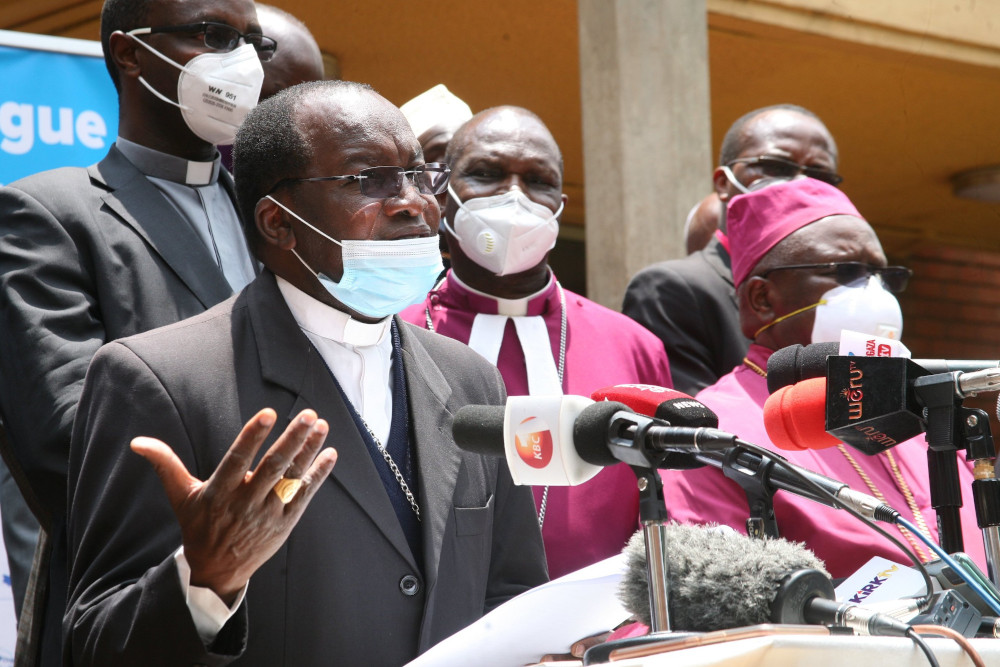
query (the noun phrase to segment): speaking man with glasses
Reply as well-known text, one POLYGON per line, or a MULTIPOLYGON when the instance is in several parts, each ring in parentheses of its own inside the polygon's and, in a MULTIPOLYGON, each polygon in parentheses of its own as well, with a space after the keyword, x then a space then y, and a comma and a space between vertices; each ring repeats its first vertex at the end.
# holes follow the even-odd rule
POLYGON ((399 110, 364 84, 327 80, 288 88, 251 111, 237 136, 234 153, 238 195, 252 247, 265 268, 241 293, 210 311, 177 324, 106 345, 94 358, 83 391, 71 449, 69 536, 73 556, 66 623, 68 655, 76 666, 227 664, 270 666, 401 665, 499 604, 546 579, 543 550, 529 489, 514 486, 504 460, 462 452, 451 439, 450 418, 465 404, 504 404, 505 394, 498 370, 467 347, 394 318, 405 305, 421 301, 440 271, 437 231, 440 213, 435 197, 445 190, 450 172, 445 164, 424 164, 419 143, 399 110))
POLYGON ((823 122, 810 111, 798 106, 785 104, 756 109, 736 120, 725 135, 713 179, 715 194, 722 203, 717 230, 713 221, 711 232, 713 236, 705 248, 682 259, 661 262, 645 268, 630 280, 623 302, 623 312, 656 334, 663 342, 671 361, 671 369, 677 389, 693 394, 711 384, 738 364, 746 352, 749 342, 740 331, 728 238, 726 234, 725 205, 735 196, 745 192, 755 182, 763 178, 791 178, 802 174, 835 185, 839 184, 837 146, 823 122))
MULTIPOLYGON (((839 341, 842 329, 897 338, 902 334, 902 314, 893 294, 904 290, 911 273, 906 267, 888 266, 876 234, 845 195, 833 186, 807 177, 779 183, 735 197, 728 209, 728 230, 743 333, 753 342, 741 364, 696 397, 719 415, 719 427, 763 447, 775 450, 793 463, 834 478, 886 502, 933 537, 937 537, 935 517, 929 494, 926 442, 921 437, 871 457, 843 445, 804 451, 776 450, 764 428, 763 407, 768 395, 766 376, 767 361, 772 352, 792 344, 839 341)), ((778 493, 773 497, 775 516, 783 538, 803 542, 823 560, 834 577, 850 575, 875 555, 900 563, 909 559, 894 545, 847 514, 790 494, 778 493)), ((674 520, 687 523, 721 522, 743 531, 748 514, 746 496, 739 486, 715 469, 664 472, 666 504, 674 520)), ((962 511, 966 546, 979 564, 985 563, 972 501, 967 498, 962 511)), ((894 534, 924 557, 933 555, 910 534, 894 534)), ((960 462, 961 489, 971 490, 972 468, 960 462)))
MULTIPOLYGON (((215 144, 230 142, 245 113, 256 104, 263 75, 260 61, 270 58, 278 48, 274 40, 262 34, 252 0, 107 0, 101 11, 101 39, 107 67, 119 95, 119 134, 104 160, 87 168, 67 168, 36 174, 0 189, 0 303, 0 405, 22 492, 32 497, 32 509, 47 531, 40 555, 52 547, 51 604, 47 613, 33 607, 22 611, 35 631, 44 625, 45 665, 58 661, 66 566, 61 527, 66 510, 66 471, 71 429, 87 365, 98 348, 108 341, 181 320, 219 303, 252 280, 258 269, 248 249, 235 204, 232 178, 220 166, 215 144)), ((11 568, 15 585, 23 583, 25 566, 11 568)), ((13 514, 4 498, 5 531, 13 514)))
MULTIPOLYGON (((541 119, 527 109, 507 106, 484 110, 459 128, 448 145, 447 159, 453 170, 442 223, 452 259, 452 269, 422 303, 403 312, 403 318, 467 344, 499 367, 509 395, 590 394, 597 389, 627 382, 671 387, 670 372, 662 344, 654 336, 624 316, 561 287, 546 260, 557 239, 559 216, 567 199, 562 190, 563 164, 559 146, 541 119)), ((535 487, 534 492, 550 575, 557 577, 619 553, 638 523, 638 494, 634 475, 626 465, 608 467, 590 481, 577 487, 535 487)))

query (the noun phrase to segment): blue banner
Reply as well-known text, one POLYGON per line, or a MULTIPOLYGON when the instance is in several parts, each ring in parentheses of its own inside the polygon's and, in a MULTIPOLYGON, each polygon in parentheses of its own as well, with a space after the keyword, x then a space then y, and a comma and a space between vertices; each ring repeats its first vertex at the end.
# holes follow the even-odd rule
POLYGON ((117 95, 105 66, 98 43, 0 31, 0 67, 3 83, 0 87, 0 185, 34 173, 62 166, 86 166, 102 159, 117 135, 117 95))

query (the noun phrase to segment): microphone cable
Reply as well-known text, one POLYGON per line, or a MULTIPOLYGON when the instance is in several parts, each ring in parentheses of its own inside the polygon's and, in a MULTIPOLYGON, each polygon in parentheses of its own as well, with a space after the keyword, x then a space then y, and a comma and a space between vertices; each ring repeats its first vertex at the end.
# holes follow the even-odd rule
MULTIPOLYGON (((926 568, 917 555, 900 541, 874 522, 852 508, 842 504, 835 496, 796 470, 783 459, 776 456, 768 450, 737 438, 736 444, 762 456, 769 458, 774 464, 782 467, 810 488, 833 501, 836 507, 845 510, 851 515, 887 539, 908 556, 923 577, 927 594, 916 600, 922 612, 926 610, 930 601, 933 589, 931 577, 926 568)), ((940 667, 937 659, 930 647, 911 625, 906 634, 925 655, 931 667, 940 667)), ((902 520, 898 512, 894 510, 897 522, 902 520)))
POLYGON ((960 577, 995 613, 1000 614, 1000 603, 982 587, 980 583, 946 552, 928 536, 919 531, 912 523, 900 516, 895 519, 895 522, 911 531, 960 577))
MULTIPOLYGON (((768 459, 775 465, 783 469, 818 494, 833 501, 834 506, 845 511, 887 539, 904 553, 911 561, 920 573, 925 583, 926 595, 918 599, 918 603, 922 611, 926 610, 933 590, 932 579, 925 566, 911 549, 876 523, 850 507, 845 505, 829 492, 798 471, 784 459, 769 450, 737 438, 735 444, 768 459)), ((899 514, 898 511, 893 510, 897 518, 899 514)))

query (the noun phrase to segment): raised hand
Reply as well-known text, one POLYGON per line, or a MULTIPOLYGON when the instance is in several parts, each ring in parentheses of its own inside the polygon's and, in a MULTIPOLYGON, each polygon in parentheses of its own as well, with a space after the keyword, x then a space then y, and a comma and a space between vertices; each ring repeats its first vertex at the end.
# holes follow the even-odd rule
POLYGON ((265 454, 255 469, 251 470, 254 458, 276 421, 276 413, 267 407, 250 419, 209 479, 202 481, 192 476, 171 448, 157 439, 139 436, 131 441, 131 448, 152 464, 165 489, 181 528, 185 556, 191 568, 191 585, 209 587, 229 605, 253 573, 280 548, 299 519, 312 497, 332 470, 337 458, 337 451, 329 447, 319 452, 328 432, 328 424, 311 410, 302 410, 265 454), (302 485, 286 504, 273 489, 283 477, 287 479, 301 479, 302 485))

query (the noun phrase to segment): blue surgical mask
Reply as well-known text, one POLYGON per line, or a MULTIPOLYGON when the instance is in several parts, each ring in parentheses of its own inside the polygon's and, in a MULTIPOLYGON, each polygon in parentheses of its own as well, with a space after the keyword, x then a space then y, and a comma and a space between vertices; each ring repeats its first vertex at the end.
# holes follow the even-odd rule
POLYGON ((313 270, 294 249, 290 250, 308 270, 316 276, 324 288, 338 301, 352 310, 372 318, 383 318, 397 313, 409 306, 423 301, 443 269, 437 236, 387 241, 371 240, 335 240, 268 195, 267 198, 314 231, 342 248, 343 276, 339 282, 313 270))

